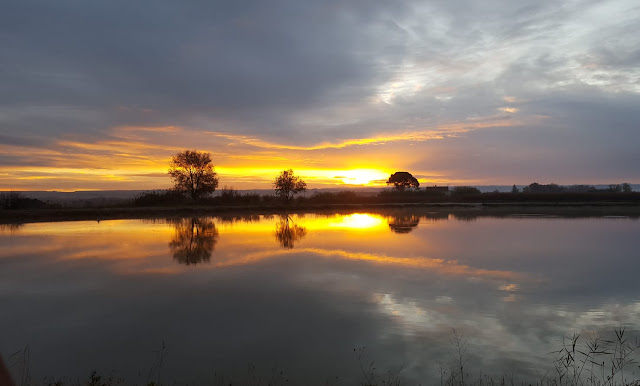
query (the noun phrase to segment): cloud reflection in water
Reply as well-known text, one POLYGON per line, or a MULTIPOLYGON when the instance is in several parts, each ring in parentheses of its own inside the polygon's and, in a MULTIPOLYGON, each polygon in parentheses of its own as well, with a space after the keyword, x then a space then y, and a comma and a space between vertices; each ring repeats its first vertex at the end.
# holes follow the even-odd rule
POLYGON ((286 366, 291 379, 315 381, 334 376, 357 377, 358 368, 351 355, 353 347, 366 346, 380 368, 403 367, 403 378, 429 383, 438 359, 448 358, 448 337, 453 326, 470 338, 473 366, 499 374, 514 368, 527 372, 550 363, 545 356, 558 337, 577 329, 605 329, 623 324, 640 329, 640 286, 636 278, 639 222, 619 219, 511 219, 479 217, 474 222, 417 212, 418 224, 408 233, 394 233, 389 225, 407 218, 407 212, 391 213, 356 213, 278 217, 190 218, 174 221, 117 221, 28 224, 16 229, 0 229, 0 300, 8 311, 0 322, 0 331, 13 331, 1 342, 0 353, 5 356, 28 343, 41 364, 33 372, 44 375, 81 375, 102 363, 134 377, 144 366, 146 356, 164 339, 171 354, 166 376, 176 380, 205 379, 212 363, 229 373, 244 372, 249 361, 270 369, 275 359, 286 366), (288 225, 305 229, 303 237, 284 244, 273 234, 288 225), (190 268, 179 262, 198 263, 190 268))

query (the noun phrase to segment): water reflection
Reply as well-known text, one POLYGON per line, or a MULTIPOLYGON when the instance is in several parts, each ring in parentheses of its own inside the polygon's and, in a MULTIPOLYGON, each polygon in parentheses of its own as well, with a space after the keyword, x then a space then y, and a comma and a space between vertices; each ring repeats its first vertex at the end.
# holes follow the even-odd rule
POLYGON ((250 223, 257 222, 261 220, 261 216, 257 214, 246 214, 242 215, 226 215, 216 216, 216 220, 218 223, 229 224, 235 224, 250 223))
POLYGON ((303 238, 306 234, 306 228, 297 225, 293 221, 289 215, 280 215, 280 218, 276 224, 274 232, 276 239, 283 248, 292 249, 295 243, 303 238))
POLYGON ((331 213, 272 216, 233 216, 154 221, 133 220, 26 224, 13 232, 0 226, 0 303, 3 307, 0 331, 12 331, 0 340, 0 354, 6 358, 28 343, 33 349, 34 377, 83 375, 98 365, 125 377, 126 384, 144 384, 156 349, 163 340, 172 354, 166 357, 162 383, 207 384, 213 367, 226 375, 245 374, 248 361, 263 370, 280 363, 294 384, 312 384, 340 376, 344 384, 359 384, 359 368, 351 350, 366 345, 381 372, 402 368, 402 384, 437 384, 437 361, 449 358, 448 338, 453 327, 470 338, 469 374, 546 371, 547 353, 556 348, 557 338, 576 330, 606 331, 622 325, 640 329, 640 283, 637 279, 640 222, 627 219, 506 218, 463 216, 407 209, 372 213, 331 213))
POLYGON ((409 233, 416 227, 417 227, 420 221, 420 217, 412 214, 405 214, 407 215, 395 216, 389 218, 388 223, 390 229, 394 232, 400 234, 404 234, 409 233))
POLYGON ((23 227, 23 224, 0 224, 0 232, 14 233, 23 227))
POLYGON ((205 218, 185 218, 187 219, 170 220, 173 224, 175 231, 173 238, 169 244, 169 248, 175 260, 182 264, 189 265, 193 265, 210 261, 211 256, 217 242, 219 235, 215 225, 211 219, 205 218))

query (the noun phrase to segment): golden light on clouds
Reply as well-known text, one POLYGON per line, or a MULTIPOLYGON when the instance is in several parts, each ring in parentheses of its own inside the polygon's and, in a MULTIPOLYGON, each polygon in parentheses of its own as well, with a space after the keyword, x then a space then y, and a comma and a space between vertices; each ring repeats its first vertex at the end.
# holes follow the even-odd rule
MULTIPOLYGON (((81 138, 55 140, 45 146, 0 144, 0 151, 13 162, 0 167, 0 190, 57 190, 162 189, 170 187, 167 169, 171 157, 183 149, 195 149, 211 152, 221 185, 242 189, 271 189, 271 182, 280 171, 291 168, 308 183, 308 188, 368 186, 383 186, 391 173, 406 169, 429 156, 409 147, 428 142, 460 137, 471 131, 487 127, 512 126, 518 124, 511 118, 489 116, 453 123, 401 132, 382 132, 376 135, 305 145, 295 145, 276 142, 254 136, 242 135, 178 126, 121 126, 112 128, 107 136, 101 139, 81 138)), ((421 183, 447 183, 446 175, 434 181, 418 177, 422 175, 437 176, 437 171, 413 169, 409 170, 419 178, 421 183)))
POLYGON ((384 185, 384 181, 388 179, 390 173, 381 170, 369 169, 355 169, 351 170, 347 170, 342 173, 340 177, 345 184, 356 185, 384 185))

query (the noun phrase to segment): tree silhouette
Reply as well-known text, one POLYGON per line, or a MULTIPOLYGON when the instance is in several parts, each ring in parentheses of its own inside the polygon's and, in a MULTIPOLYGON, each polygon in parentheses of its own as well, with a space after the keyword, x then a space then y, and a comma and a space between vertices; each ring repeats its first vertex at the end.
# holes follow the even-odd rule
POLYGON ((218 185, 218 179, 213 167, 210 153, 193 150, 186 150, 176 154, 172 159, 168 173, 173 181, 175 190, 189 194, 192 199, 196 199, 202 196, 210 194, 214 192, 218 185))
POLYGON ((182 264, 189 265, 201 263, 209 261, 218 239, 218 232, 214 224, 211 220, 202 218, 187 218, 178 220, 173 223, 175 231, 174 237, 169 244, 170 251, 171 251, 175 260, 182 264))
POLYGON ((280 197, 287 201, 291 200, 295 194, 306 190, 306 183, 299 177, 294 175, 293 169, 289 169, 281 172, 276 178, 273 183, 273 187, 275 188, 275 192, 276 196, 280 197))
POLYGON ((413 215, 406 214, 404 215, 392 216, 388 221, 389 228, 395 233, 402 234, 410 233, 420 222, 420 217, 413 215))
POLYGON ((283 248, 293 249, 295 243, 303 238, 306 234, 306 228, 298 226, 291 221, 289 215, 280 216, 281 218, 276 224, 276 228, 274 232, 276 239, 283 248))
POLYGON ((396 172, 391 175, 386 183, 389 185, 393 184, 397 190, 401 191, 408 187, 419 188, 419 181, 408 172, 396 172))

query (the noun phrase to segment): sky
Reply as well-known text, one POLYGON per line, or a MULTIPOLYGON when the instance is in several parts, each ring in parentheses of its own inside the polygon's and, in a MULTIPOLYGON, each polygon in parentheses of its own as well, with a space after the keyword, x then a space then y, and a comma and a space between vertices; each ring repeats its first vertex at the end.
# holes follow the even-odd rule
POLYGON ((640 183, 640 5, 634 0, 586 1, 410 1, 376 0, 162 1, 3 0, 0 11, 0 190, 71 190, 158 189, 172 186, 167 171, 172 156, 186 148, 210 152, 222 186, 244 189, 269 189, 280 170, 292 168, 312 188, 367 185, 382 185, 393 171, 410 171, 423 186, 438 184, 467 185, 550 183, 573 184, 640 183))

